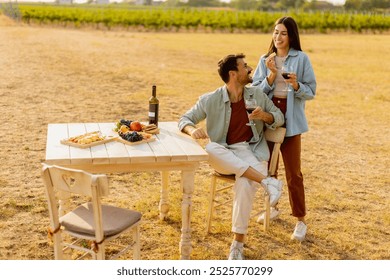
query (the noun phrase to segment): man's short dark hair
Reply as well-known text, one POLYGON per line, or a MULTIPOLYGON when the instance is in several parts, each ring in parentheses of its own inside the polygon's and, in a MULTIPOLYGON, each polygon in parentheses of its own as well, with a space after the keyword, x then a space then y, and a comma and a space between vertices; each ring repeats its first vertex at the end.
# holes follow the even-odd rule
POLYGON ((245 56, 242 52, 238 54, 232 54, 228 55, 221 59, 218 63, 218 72, 220 76, 225 83, 229 82, 229 71, 236 71, 238 70, 237 65, 237 60, 245 58, 245 56))

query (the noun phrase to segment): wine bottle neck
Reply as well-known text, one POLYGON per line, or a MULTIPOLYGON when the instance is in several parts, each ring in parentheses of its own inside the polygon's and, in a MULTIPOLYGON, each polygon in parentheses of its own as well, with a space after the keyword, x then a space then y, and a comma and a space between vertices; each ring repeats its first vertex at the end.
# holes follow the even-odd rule
POLYGON ((152 89, 152 96, 155 97, 156 97, 156 86, 153 86, 152 89))

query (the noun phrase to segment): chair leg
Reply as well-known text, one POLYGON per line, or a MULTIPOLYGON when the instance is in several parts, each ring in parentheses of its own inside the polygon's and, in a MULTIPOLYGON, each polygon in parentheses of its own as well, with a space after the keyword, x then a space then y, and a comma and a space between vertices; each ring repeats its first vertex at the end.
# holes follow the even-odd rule
POLYGON ((140 260, 140 227, 138 226, 136 226, 133 231, 133 239, 134 243, 133 252, 133 259, 136 260, 140 260))
POLYGON ((105 260, 105 242, 102 242, 102 243, 98 245, 98 251, 95 255, 97 260, 105 260))
POLYGON ((216 182, 216 176, 212 176, 211 184, 210 188, 209 199, 208 211, 207 215, 206 228, 206 234, 210 233, 212 218, 213 214, 214 202, 215 198, 216 182))
POLYGON ((270 197, 268 193, 265 193, 264 202, 265 207, 264 222, 264 230, 266 233, 269 229, 270 219, 270 197))
POLYGON ((64 259, 63 252, 63 248, 62 237, 60 232, 58 232, 53 235, 54 253, 55 260, 62 260, 64 259))

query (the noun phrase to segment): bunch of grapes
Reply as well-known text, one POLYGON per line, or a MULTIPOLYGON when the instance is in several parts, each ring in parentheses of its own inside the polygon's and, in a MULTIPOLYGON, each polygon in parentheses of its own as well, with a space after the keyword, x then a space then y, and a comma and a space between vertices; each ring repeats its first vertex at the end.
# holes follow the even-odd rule
POLYGON ((130 125, 132 121, 131 120, 121 119, 120 122, 121 125, 126 125, 124 126, 130 127, 130 125))
POLYGON ((143 139, 142 135, 138 134, 136 131, 129 133, 119 133, 120 137, 127 141, 131 142, 135 142, 143 140, 143 139))
POLYGON ((130 123, 131 125, 132 120, 120 119, 122 120, 119 120, 116 124, 116 126, 114 130, 117 132, 118 132, 118 131, 122 125, 124 125, 130 128, 130 123))

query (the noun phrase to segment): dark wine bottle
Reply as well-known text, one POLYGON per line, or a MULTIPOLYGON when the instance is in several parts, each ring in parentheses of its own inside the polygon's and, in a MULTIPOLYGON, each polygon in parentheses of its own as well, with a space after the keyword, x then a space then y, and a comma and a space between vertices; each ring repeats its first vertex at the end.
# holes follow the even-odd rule
POLYGON ((157 126, 158 126, 159 108, 159 101, 156 96, 156 85, 153 85, 152 88, 152 95, 149 100, 149 114, 148 112, 149 120, 149 124, 154 124, 157 126))

